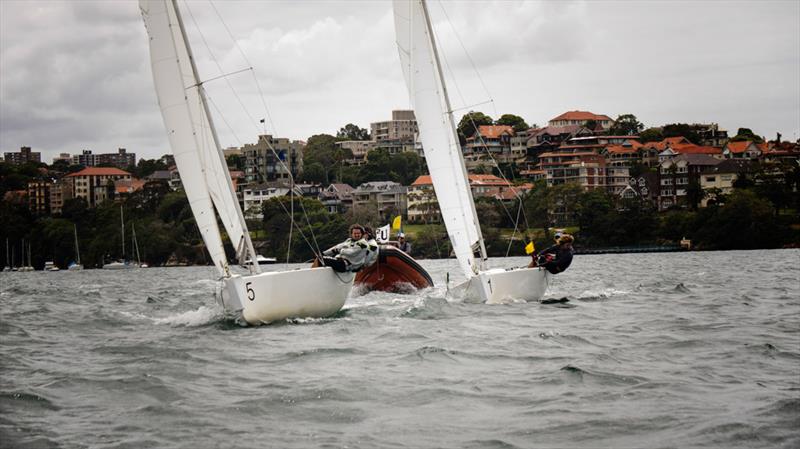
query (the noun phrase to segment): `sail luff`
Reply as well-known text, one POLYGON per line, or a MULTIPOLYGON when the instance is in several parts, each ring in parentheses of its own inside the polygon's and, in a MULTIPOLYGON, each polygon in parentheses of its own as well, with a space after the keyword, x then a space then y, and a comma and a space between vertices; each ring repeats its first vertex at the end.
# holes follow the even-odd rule
POLYGON ((452 109, 446 84, 444 77, 433 30, 425 0, 419 0, 425 18, 430 44, 432 50, 434 63, 437 70, 439 84, 441 88, 449 127, 455 142, 459 142, 457 151, 453 152, 454 156, 454 164, 461 169, 462 176, 466 183, 466 191, 467 205, 472 217, 474 227, 477 232, 477 239, 481 256, 480 269, 484 269, 484 262, 487 258, 486 250, 472 192, 469 183, 468 173, 460 146, 457 129, 453 116, 452 109))
POLYGON ((477 261, 473 250, 474 246, 480 246, 481 236, 459 143, 449 107, 446 103, 444 95, 444 81, 434 53, 435 42, 421 1, 394 0, 394 9, 397 43, 403 72, 418 125, 420 137, 442 217, 459 264, 465 276, 469 278, 480 271, 482 263, 477 261))
MULTIPOLYGON (((240 263, 244 261, 249 254, 242 254, 242 249, 250 254, 251 260, 255 260, 255 251, 233 185, 228 167, 223 155, 218 136, 208 104, 206 93, 201 81, 192 51, 176 0, 172 0, 173 7, 179 24, 182 38, 184 43, 195 84, 187 89, 195 91, 200 101, 207 127, 200 123, 200 128, 210 134, 213 145, 201 146, 200 150, 206 149, 208 158, 206 159, 208 171, 204 171, 206 183, 212 200, 227 232, 232 245, 240 263)), ((249 268, 251 273, 260 273, 260 267, 256 264, 251 264, 249 268)))
POLYGON ((140 7, 150 40, 150 53, 156 91, 165 126, 187 199, 212 260, 219 275, 230 275, 229 267, 222 242, 210 193, 205 178, 206 167, 201 163, 204 158, 200 151, 199 133, 197 126, 198 121, 193 115, 200 112, 194 110, 190 103, 189 92, 186 87, 197 84, 196 79, 184 69, 188 62, 187 43, 183 38, 182 25, 176 13, 173 3, 168 0, 140 0, 140 7))

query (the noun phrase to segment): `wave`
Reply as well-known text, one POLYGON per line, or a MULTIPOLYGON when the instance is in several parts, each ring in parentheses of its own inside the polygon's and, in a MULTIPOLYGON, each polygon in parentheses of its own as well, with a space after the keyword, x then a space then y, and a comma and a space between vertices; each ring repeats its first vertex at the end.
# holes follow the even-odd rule
POLYGON ((221 321, 224 315, 221 308, 202 306, 197 309, 184 312, 175 315, 162 318, 151 318, 157 324, 166 324, 172 326, 199 327, 221 321))
POLYGON ((53 411, 59 411, 61 408, 53 403, 52 401, 38 394, 25 392, 0 392, 0 402, 8 406, 12 401, 14 404, 14 408, 18 409, 21 404, 53 411))
POLYGON ((560 369, 570 378, 584 383, 591 382, 606 386, 634 386, 649 382, 649 380, 643 377, 638 376, 622 375, 597 371, 592 371, 584 369, 571 365, 566 365, 560 369))

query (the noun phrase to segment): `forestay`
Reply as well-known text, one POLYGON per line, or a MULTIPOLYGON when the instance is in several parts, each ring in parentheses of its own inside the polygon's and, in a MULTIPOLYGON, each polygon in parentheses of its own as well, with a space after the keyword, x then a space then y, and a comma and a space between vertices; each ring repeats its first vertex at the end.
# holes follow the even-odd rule
POLYGON ((473 253, 479 246, 483 254, 481 233, 456 130, 439 67, 434 38, 431 34, 425 4, 419 1, 393 0, 396 36, 403 72, 418 125, 420 137, 441 213, 457 258, 465 275, 468 279, 482 269, 482 261, 477 261, 473 253))
POLYGON ((171 0, 140 0, 140 7, 150 40, 151 61, 156 91, 170 143, 181 177, 182 183, 205 243, 220 274, 228 274, 228 265, 223 248, 212 204, 216 209, 241 262, 252 245, 243 222, 228 170, 218 146, 211 119, 203 102, 203 87, 198 81, 187 42, 179 24, 176 10, 171 0))

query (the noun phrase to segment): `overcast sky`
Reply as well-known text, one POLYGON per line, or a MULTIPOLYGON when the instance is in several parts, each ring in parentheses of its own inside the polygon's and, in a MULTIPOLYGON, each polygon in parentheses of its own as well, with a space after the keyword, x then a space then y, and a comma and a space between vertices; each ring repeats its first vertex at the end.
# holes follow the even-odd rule
MULTIPOLYGON (((458 120, 467 109, 479 110, 495 118, 507 112, 522 116, 529 124, 542 124, 568 110, 585 110, 614 117, 633 112, 647 127, 676 122, 716 122, 733 135, 740 126, 772 139, 780 131, 787 140, 800 138, 800 3, 796 1, 615 1, 559 2, 433 0, 428 4, 446 64, 445 70, 458 120)), ((237 95, 255 121, 266 116, 258 86, 269 110, 267 133, 302 140, 319 133, 333 133, 349 122, 368 129, 370 122, 390 119, 391 110, 410 107, 395 48, 391 3, 387 1, 179 1, 203 79, 253 66, 258 84, 250 71, 228 77, 235 94, 224 79, 207 83, 224 147, 253 142, 260 131, 237 101, 237 95)), ((77 153, 86 148, 100 154, 124 147, 148 159, 170 152, 154 92, 146 34, 136 1, 1 1, 0 5, 0 151, 18 151, 20 146, 30 146, 48 162, 60 152, 77 153)))

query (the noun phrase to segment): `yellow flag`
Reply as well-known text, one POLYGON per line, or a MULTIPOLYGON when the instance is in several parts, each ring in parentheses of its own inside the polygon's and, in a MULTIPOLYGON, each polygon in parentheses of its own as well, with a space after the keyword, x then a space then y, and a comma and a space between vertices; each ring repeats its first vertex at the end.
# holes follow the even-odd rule
POLYGON ((535 250, 533 241, 532 241, 526 245, 525 250, 526 254, 531 255, 534 251, 535 250))
POLYGON ((397 231, 401 229, 401 216, 396 216, 393 221, 392 228, 394 231, 397 231))

